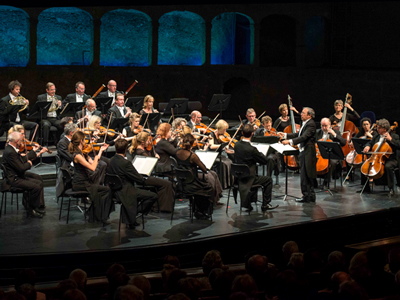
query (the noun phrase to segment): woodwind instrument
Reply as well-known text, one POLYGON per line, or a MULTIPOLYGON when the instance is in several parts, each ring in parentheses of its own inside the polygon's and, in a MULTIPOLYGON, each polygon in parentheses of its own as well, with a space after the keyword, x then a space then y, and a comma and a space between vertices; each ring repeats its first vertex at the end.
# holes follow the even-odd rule
POLYGON ((95 93, 91 98, 93 99, 94 98, 103 90, 103 88, 107 87, 103 84, 102 85, 95 93))
MULTIPOLYGON (((124 96, 128 96, 127 95, 129 92, 138 82, 139 81, 135 80, 132 85, 128 88, 124 94, 124 96)), ((125 102, 126 104, 126 101, 125 102)))

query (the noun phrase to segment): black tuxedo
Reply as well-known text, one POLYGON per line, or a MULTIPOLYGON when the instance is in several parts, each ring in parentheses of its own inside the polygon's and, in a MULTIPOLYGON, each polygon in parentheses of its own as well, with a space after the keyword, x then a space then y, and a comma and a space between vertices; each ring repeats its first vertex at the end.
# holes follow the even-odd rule
MULTIPOLYGON (((108 94, 108 90, 107 90, 103 92, 101 92, 99 93, 96 98, 105 98, 109 97, 108 94)), ((123 94, 123 92, 121 91, 116 91, 114 95, 114 100, 113 98, 112 104, 114 104, 115 100, 115 96, 119 93, 123 94)))
POLYGON ((235 150, 234 159, 236 163, 241 164, 245 164, 249 167, 250 171, 250 177, 242 178, 239 182, 239 191, 241 199, 242 204, 240 205, 243 207, 250 208, 250 203, 253 197, 257 195, 257 194, 250 193, 251 187, 256 184, 264 185, 263 203, 263 207, 270 203, 271 199, 272 187, 272 179, 268 176, 256 176, 257 163, 262 164, 267 164, 268 162, 267 157, 258 151, 258 149, 251 145, 250 142, 240 141, 235 144, 235 150))
MULTIPOLYGON (((68 94, 64 100, 63 99, 62 105, 62 109, 64 108, 67 103, 72 103, 77 102, 76 100, 77 94, 75 93, 71 93, 73 94, 68 94)), ((91 96, 89 95, 84 94, 82 100, 83 98, 83 103, 87 102, 85 101, 91 98, 91 96)))
MULTIPOLYGON (((127 111, 126 107, 125 106, 123 110, 124 114, 124 115, 121 114, 117 106, 115 105, 108 110, 107 115, 107 122, 109 122, 110 122, 110 124, 111 125, 114 119, 117 118, 124 118, 127 111), (110 118, 112 112, 111 123, 110 121, 110 118)), ((114 127, 113 129, 115 129, 114 127)))
MULTIPOLYGON (((83 114, 82 111, 83 110, 80 110, 76 112, 74 119, 74 123, 75 123, 80 119, 81 119, 83 114)), ((93 113, 92 115, 98 116, 102 118, 101 113, 102 112, 96 109, 93 113)), ((85 120, 84 125, 85 127, 87 122, 85 120)), ((86 111, 83 113, 86 114, 86 111)))
POLYGON ((306 201, 315 201, 314 180, 317 176, 316 167, 316 156, 315 141, 316 125, 313 119, 309 119, 306 124, 302 127, 298 133, 293 133, 287 134, 287 139, 292 139, 293 145, 298 145, 301 150, 299 155, 300 167, 301 185, 301 189, 303 196, 306 201))
MULTIPOLYGON (((29 111, 29 106, 19 114, 20 118, 20 122, 16 122, 17 114, 19 112, 14 110, 11 114, 10 112, 13 106, 8 102, 12 99, 11 98, 9 94, 8 95, 0 99, 0 119, 2 119, 2 129, 7 130, 11 127, 17 124, 24 125, 25 129, 30 131, 29 140, 32 140, 33 135, 35 127, 38 125, 36 122, 27 121, 22 119, 22 115, 27 114, 29 111)), ((34 139, 36 140, 37 135, 34 139)))
POLYGON ((122 181, 122 189, 115 192, 115 197, 123 204, 122 219, 123 223, 130 224, 134 224, 136 219, 136 215, 138 211, 138 202, 143 202, 143 214, 147 214, 150 210, 153 204, 157 201, 158 197, 155 193, 146 190, 142 190, 135 187, 135 182, 137 183, 144 184, 146 180, 143 176, 139 174, 130 161, 117 154, 110 159, 110 163, 106 173, 118 175, 122 181))
MULTIPOLYGON (((58 113, 55 117, 48 117, 48 116, 42 120, 41 119, 41 124, 43 131, 43 143, 44 145, 48 145, 48 140, 51 126, 57 127, 57 131, 56 138, 58 141, 62 132, 62 127, 61 127, 59 118, 58 113)), ((37 101, 40 102, 48 102, 47 99, 47 93, 38 96, 37 101)), ((55 95, 56 99, 62 101, 62 97, 59 95, 55 95)), ((61 107, 55 112, 57 113, 57 111, 60 111, 61 107)))
POLYGON ((41 179, 40 175, 35 174, 27 172, 31 168, 31 164, 27 161, 37 158, 35 151, 30 151, 26 156, 22 156, 14 150, 13 146, 7 145, 4 150, 2 161, 7 173, 7 177, 2 186, 3 190, 11 187, 20 188, 27 191, 29 195, 28 200, 28 205, 27 209, 34 209, 38 207, 42 204, 44 204, 43 189, 43 182, 41 179))

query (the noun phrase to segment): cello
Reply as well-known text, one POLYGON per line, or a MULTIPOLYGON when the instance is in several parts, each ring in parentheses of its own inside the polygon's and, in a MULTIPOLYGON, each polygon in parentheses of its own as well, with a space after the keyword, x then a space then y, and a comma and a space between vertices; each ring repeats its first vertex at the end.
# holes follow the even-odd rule
MULTIPOLYGON (((346 156, 346 161, 347 163, 356 167, 360 166, 363 162, 363 155, 365 154, 357 154, 354 148, 354 146, 351 146, 349 147, 354 149, 346 156)), ((371 133, 373 133, 372 132, 376 126, 374 123, 368 132, 371 133)), ((372 139, 369 137, 363 136, 362 139, 372 139)), ((397 123, 396 121, 395 123, 397 123)))
MULTIPOLYGON (((322 158, 322 156, 319 150, 317 143, 315 143, 316 153, 317 161, 316 165, 317 175, 323 175, 329 172, 329 159, 326 159, 322 158)), ((328 136, 327 134, 326 138, 322 138, 318 141, 333 142, 332 140, 328 139, 329 134, 328 136)))
MULTIPOLYGON (((298 133, 301 127, 299 124, 295 124, 294 113, 293 115, 293 110, 290 109, 292 107, 292 103, 290 95, 288 95, 288 103, 289 109, 290 115, 291 125, 288 125, 284 130, 285 133, 298 133)), ((291 156, 287 156, 285 160, 288 168, 291 170, 297 170, 300 168, 299 167, 296 160, 296 156, 294 155, 289 155, 291 156)), ((298 146, 293 146, 297 149, 298 149, 298 146)))
MULTIPOLYGON (((384 139, 374 145, 372 149, 371 155, 364 163, 361 167, 361 173, 371 179, 378 179, 383 176, 384 172, 384 168, 385 162, 393 152, 389 144, 384 139)), ((396 125, 391 126, 387 133, 394 130, 398 125, 397 121, 393 123, 396 125)))
MULTIPOLYGON (((346 119, 347 112, 347 108, 344 104, 344 108, 342 117, 340 122, 340 126, 338 129, 341 136, 346 140, 346 144, 342 147, 342 151, 343 151, 345 157, 352 151, 351 146, 349 146, 352 137, 359 132, 358 128, 356 127, 354 123, 346 119)), ((352 96, 348 93, 347 92, 345 100, 345 105, 347 102, 350 106, 352 103, 352 96)), ((345 168, 345 161, 343 161, 343 165, 345 168)))

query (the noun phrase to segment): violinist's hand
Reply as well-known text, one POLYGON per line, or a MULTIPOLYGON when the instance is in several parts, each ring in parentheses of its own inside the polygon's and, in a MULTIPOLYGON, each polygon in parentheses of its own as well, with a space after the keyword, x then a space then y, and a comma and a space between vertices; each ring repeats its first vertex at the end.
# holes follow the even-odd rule
POLYGON ((102 152, 106 150, 109 146, 109 144, 103 144, 100 149, 100 152, 102 152))
POLYGON ((132 112, 130 108, 128 106, 127 108, 127 112, 125 116, 125 118, 129 116, 132 112))
POLYGON ((48 151, 48 148, 46 147, 42 147, 42 148, 38 154, 38 156, 39 156, 44 153, 48 151))
POLYGON ((235 153, 233 149, 227 148, 226 147, 225 152, 228 154, 234 154, 235 153))
POLYGON ((206 134, 207 132, 206 128, 199 128, 198 130, 201 132, 199 133, 206 134))
POLYGON ((282 143, 284 145, 289 145, 290 143, 290 141, 288 140, 283 140, 282 143))
POLYGON ((210 144, 209 142, 206 142, 203 148, 204 152, 205 151, 209 148, 210 144))
POLYGON ((370 148, 371 147, 367 146, 363 149, 363 153, 367 153, 370 149, 370 148))
POLYGON ((160 157, 156 152, 155 157, 159 159, 160 157))
POLYGON ((40 147, 38 144, 33 144, 32 149, 36 152, 40 147))
POLYGON ((286 135, 282 132, 277 132, 277 134, 280 138, 284 138, 285 136, 286 135))
POLYGON ((31 165, 32 168, 32 163, 29 159, 27 162, 31 165))

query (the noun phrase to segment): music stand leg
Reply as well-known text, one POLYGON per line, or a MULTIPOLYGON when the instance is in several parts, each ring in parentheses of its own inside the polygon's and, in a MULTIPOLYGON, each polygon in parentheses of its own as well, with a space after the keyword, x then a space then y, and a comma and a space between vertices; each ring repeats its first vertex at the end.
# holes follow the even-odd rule
MULTIPOLYGON (((40 112, 41 117, 40 122, 41 129, 40 130, 42 144, 42 146, 44 141, 43 138, 43 128, 42 119, 43 121, 42 116, 42 108, 41 110, 41 114, 40 112)), ((43 155, 44 154, 40 155, 39 162, 38 164, 34 166, 34 168, 38 167, 42 165, 48 165, 50 164, 43 163, 42 157, 43 155)))
POLYGON ((287 155, 285 155, 286 168, 285 169, 285 194, 283 195, 276 196, 276 198, 283 197, 283 201, 286 201, 287 197, 291 197, 296 199, 296 197, 291 195, 288 195, 288 168, 287 159, 287 155))

